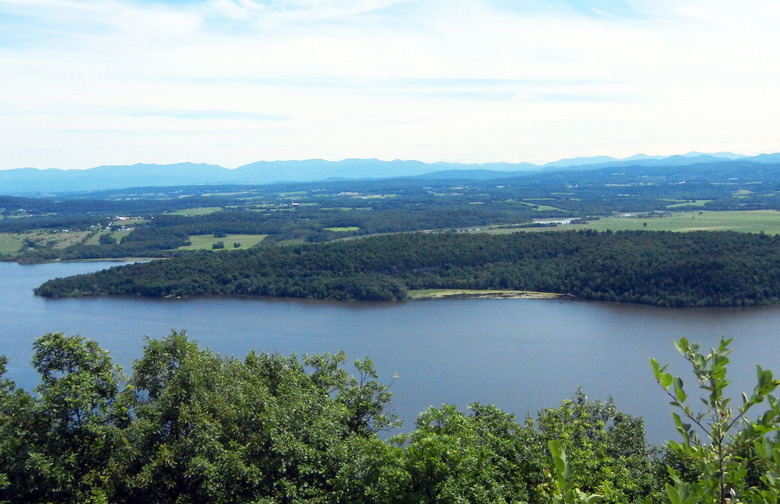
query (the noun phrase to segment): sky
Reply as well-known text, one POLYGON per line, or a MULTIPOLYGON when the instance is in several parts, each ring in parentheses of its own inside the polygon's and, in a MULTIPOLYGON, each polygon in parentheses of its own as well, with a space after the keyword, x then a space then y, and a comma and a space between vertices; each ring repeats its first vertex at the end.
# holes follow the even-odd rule
POLYGON ((366 158, 474 163, 497 162, 544 162, 576 157, 606 155, 621 158, 640 153, 656 155, 727 151, 748 155, 780 151, 780 2, 769 0, 359 0, 0 0, 0 169, 28 167, 76 169, 139 163, 210 163, 232 168, 257 161, 366 158))

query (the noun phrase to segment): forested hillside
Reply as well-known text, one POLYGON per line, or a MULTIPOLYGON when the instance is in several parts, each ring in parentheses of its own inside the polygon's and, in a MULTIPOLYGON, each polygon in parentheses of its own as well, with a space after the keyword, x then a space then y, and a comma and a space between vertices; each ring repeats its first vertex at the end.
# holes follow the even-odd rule
POLYGON ((419 233, 382 236, 321 244, 269 247, 228 253, 205 252, 172 259, 129 265, 87 275, 49 281, 35 290, 41 296, 90 296, 111 295, 163 297, 223 295, 266 296, 347 300, 405 300, 412 289, 480 289, 537 291, 563 294, 588 299, 641 303, 663 306, 733 306, 766 304, 780 302, 780 236, 726 232, 590 232, 520 233, 501 235, 450 233, 419 233))

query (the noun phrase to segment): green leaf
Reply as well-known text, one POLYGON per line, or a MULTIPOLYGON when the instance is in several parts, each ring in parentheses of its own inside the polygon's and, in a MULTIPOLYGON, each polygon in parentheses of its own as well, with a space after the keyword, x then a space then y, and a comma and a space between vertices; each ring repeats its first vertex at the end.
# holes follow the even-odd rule
POLYGON ((680 496, 676 488, 670 484, 666 484, 666 492, 671 504, 680 504, 681 500, 680 496))
POLYGON ((675 394, 677 399, 680 403, 684 403, 688 395, 684 391, 683 386, 683 382, 681 378, 678 377, 674 379, 674 384, 675 394))
POLYGON ((553 457, 559 457, 561 456, 563 452, 562 448, 560 444, 557 440, 552 440, 548 441, 548 447, 553 457))
POLYGON ((649 359, 651 367, 651 368, 656 379, 658 379, 662 371, 661 367, 657 360, 652 358, 649 359))
POLYGON ((768 448, 765 444, 765 439, 757 440, 753 442, 754 449, 760 458, 767 458, 767 448, 768 448))

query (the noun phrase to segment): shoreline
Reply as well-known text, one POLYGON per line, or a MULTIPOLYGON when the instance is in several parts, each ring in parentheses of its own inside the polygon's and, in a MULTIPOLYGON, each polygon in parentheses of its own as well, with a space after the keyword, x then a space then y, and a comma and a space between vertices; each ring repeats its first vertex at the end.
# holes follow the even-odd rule
POLYGON ((483 290, 461 289, 423 289, 409 291, 409 300, 413 301, 418 300, 457 299, 551 299, 568 298, 572 297, 564 294, 532 291, 500 290, 483 290))

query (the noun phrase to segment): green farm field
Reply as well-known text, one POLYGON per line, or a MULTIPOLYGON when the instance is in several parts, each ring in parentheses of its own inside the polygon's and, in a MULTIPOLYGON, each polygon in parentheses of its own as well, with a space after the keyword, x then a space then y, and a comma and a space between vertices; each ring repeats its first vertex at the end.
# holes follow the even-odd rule
POLYGON ((189 208, 170 212, 171 215, 195 216, 206 215, 224 210, 220 207, 196 207, 194 208, 189 208))
POLYGON ((218 238, 211 235, 192 235, 188 237, 192 245, 178 248, 181 250, 212 250, 212 246, 216 243, 220 242, 224 242, 224 249, 219 250, 235 250, 234 243, 241 243, 240 249, 246 249, 258 244, 264 240, 269 235, 231 234, 227 234, 226 236, 218 238))
POLYGON ((324 228, 324 230, 334 232, 351 232, 358 231, 361 229, 358 227, 351 226, 349 227, 332 227, 324 228))
POLYGON ((17 235, 8 233, 0 233, 0 255, 11 255, 17 253, 22 246, 23 242, 21 238, 17 235))
POLYGON ((699 211, 672 213, 657 217, 625 216, 610 217, 591 221, 583 225, 560 226, 562 228, 578 228, 582 227, 602 231, 638 230, 642 229, 654 231, 677 231, 681 232, 698 231, 732 231, 756 233, 763 231, 768 234, 780 234, 780 212, 773 210, 760 210, 756 211, 699 211))
POLYGON ((56 232, 48 231, 33 231, 24 233, 0 233, 0 254, 8 255, 12 255, 18 252, 23 246, 25 241, 36 244, 39 248, 48 247, 56 249, 63 249, 72 245, 82 243, 90 233, 84 231, 56 232))
POLYGON ((623 231, 630 230, 665 231, 687 232, 694 231, 732 231, 752 233, 762 232, 774 235, 780 234, 780 212, 773 210, 758 210, 754 211, 703 211, 677 212, 654 216, 647 216, 627 214, 590 220, 585 223, 563 224, 553 227, 488 229, 484 232, 500 234, 522 231, 527 232, 544 232, 593 229, 599 231, 623 231))

